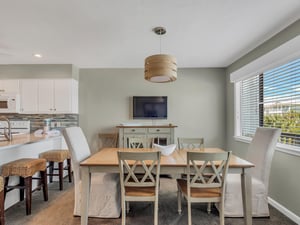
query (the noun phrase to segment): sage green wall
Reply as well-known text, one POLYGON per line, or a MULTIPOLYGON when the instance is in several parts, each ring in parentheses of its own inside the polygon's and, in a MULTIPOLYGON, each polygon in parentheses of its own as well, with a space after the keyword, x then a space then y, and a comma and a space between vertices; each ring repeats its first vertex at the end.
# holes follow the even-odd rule
POLYGON ((79 71, 76 67, 76 66, 69 64, 14 64, 10 65, 0 65, 0 79, 25 79, 30 78, 34 79, 49 78, 53 79, 58 78, 72 78, 78 80, 78 71, 79 71))
POLYGON ((178 126, 175 131, 175 136, 196 137, 204 137, 206 146, 225 147, 225 141, 224 137, 225 127, 225 69, 179 69, 178 74, 178 78, 175 82, 169 83, 151 83, 143 79, 143 69, 80 69, 79 84, 79 124, 83 129, 87 137, 92 150, 96 151, 98 147, 98 139, 97 134, 100 132, 109 132, 114 131, 115 127, 121 123, 126 122, 138 122, 150 124, 166 124, 171 123, 178 126), (137 95, 144 95, 148 96, 161 95, 168 96, 168 120, 163 120, 152 121, 150 120, 138 121, 130 119, 130 109, 131 97, 137 95))
MULTIPOLYGON (((300 217, 300 196, 299 192, 300 188, 300 181, 299 177, 300 167, 300 157, 298 156, 292 155, 278 151, 276 151, 273 159, 270 177, 269 190, 269 196, 295 214, 300 217)), ((294 23, 243 57, 228 67, 226 71, 227 111, 226 126, 227 130, 226 134, 227 148, 233 151, 236 155, 244 156, 247 151, 248 144, 236 141, 233 139, 234 131, 234 85, 230 81, 230 73, 231 73, 241 67, 266 53, 300 34, 300 19, 294 23)))

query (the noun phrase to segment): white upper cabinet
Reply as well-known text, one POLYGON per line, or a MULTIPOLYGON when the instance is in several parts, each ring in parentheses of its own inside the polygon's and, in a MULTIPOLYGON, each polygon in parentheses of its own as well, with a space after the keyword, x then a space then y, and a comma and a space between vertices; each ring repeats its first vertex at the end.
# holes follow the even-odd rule
POLYGON ((39 113, 48 113, 52 114, 61 113, 78 113, 78 82, 74 80, 70 79, 57 79, 53 80, 39 80, 38 97, 39 95, 39 113))
POLYGON ((38 113, 38 80, 36 79, 23 79, 25 80, 20 80, 20 94, 21 102, 20 113, 28 113, 26 114, 34 113, 38 113))
POLYGON ((21 113, 36 113, 47 114, 70 113, 78 113, 78 81, 71 79, 33 79, 28 80, 21 80, 21 113))
POLYGON ((13 80, 0 80, 0 94, 1 92, 12 93, 19 93, 19 80, 15 79, 11 79, 13 80))

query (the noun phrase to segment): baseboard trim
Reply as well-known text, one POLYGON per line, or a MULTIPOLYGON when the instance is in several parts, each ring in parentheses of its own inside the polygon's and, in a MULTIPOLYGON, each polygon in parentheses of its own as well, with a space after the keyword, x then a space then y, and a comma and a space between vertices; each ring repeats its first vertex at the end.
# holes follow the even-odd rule
POLYGON ((291 220, 299 225, 300 225, 300 217, 295 214, 282 205, 278 203, 278 202, 273 199, 269 197, 268 196, 268 201, 270 205, 271 205, 286 216, 291 219, 291 220))

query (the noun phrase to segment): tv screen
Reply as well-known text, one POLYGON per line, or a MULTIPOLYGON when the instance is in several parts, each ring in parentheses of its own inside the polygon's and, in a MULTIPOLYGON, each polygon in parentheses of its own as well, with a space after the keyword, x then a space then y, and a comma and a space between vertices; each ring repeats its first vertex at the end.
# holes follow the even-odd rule
POLYGON ((167 96, 133 96, 133 119, 167 119, 167 96))

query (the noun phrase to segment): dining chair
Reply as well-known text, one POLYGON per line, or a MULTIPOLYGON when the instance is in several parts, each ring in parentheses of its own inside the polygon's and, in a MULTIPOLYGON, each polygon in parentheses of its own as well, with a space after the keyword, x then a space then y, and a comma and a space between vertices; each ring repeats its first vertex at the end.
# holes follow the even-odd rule
POLYGON ((116 132, 112 133, 98 133, 98 135, 100 143, 101 148, 110 147, 115 148, 117 147, 118 137, 118 133, 116 132))
POLYGON ((193 149, 197 148, 202 149, 204 148, 204 138, 185 138, 179 137, 178 140, 178 149, 193 149))
POLYGON ((182 211, 181 206, 181 200, 182 196, 187 200, 188 214, 188 225, 192 225, 191 208, 191 203, 202 202, 219 202, 220 204, 219 219, 220 217, 220 225, 224 225, 224 202, 225 184, 231 152, 206 153, 198 151, 200 152, 187 152, 187 179, 177 179, 178 194, 178 212, 180 215, 182 211))
MULTIPOLYGON (((91 217, 110 218, 118 218, 121 212, 120 203, 120 186, 119 175, 116 173, 91 173, 91 182, 90 195, 88 215, 91 217)), ((80 163, 84 160, 91 156, 91 152, 85 136, 81 128, 79 127, 66 127, 62 132, 66 142, 71 155, 71 161, 73 170, 75 195, 74 215, 80 216, 81 192, 81 178, 80 163)))
POLYGON ((154 225, 158 225, 158 204, 159 182, 160 166, 160 162, 161 152, 128 152, 118 151, 118 159, 120 172, 121 192, 122 223, 122 225, 125 225, 126 221, 126 203, 133 201, 137 202, 141 201, 145 202, 154 202, 154 225), (143 174, 143 176, 139 175, 143 174))
POLYGON ((132 148, 151 148, 153 145, 153 140, 154 142, 153 138, 137 137, 129 137, 128 140, 128 144, 129 146, 127 147, 132 148))
MULTIPOLYGON (((269 217, 268 198, 268 192, 269 178, 272 160, 276 145, 281 133, 281 130, 276 128, 264 128, 260 127, 262 128, 257 128, 254 136, 249 146, 246 157, 245 159, 253 163, 256 166, 250 170, 250 174, 252 179, 252 217, 269 217)), ((243 217, 243 209, 241 189, 241 179, 239 174, 228 174, 225 195, 225 208, 224 213, 226 217, 243 217)))

